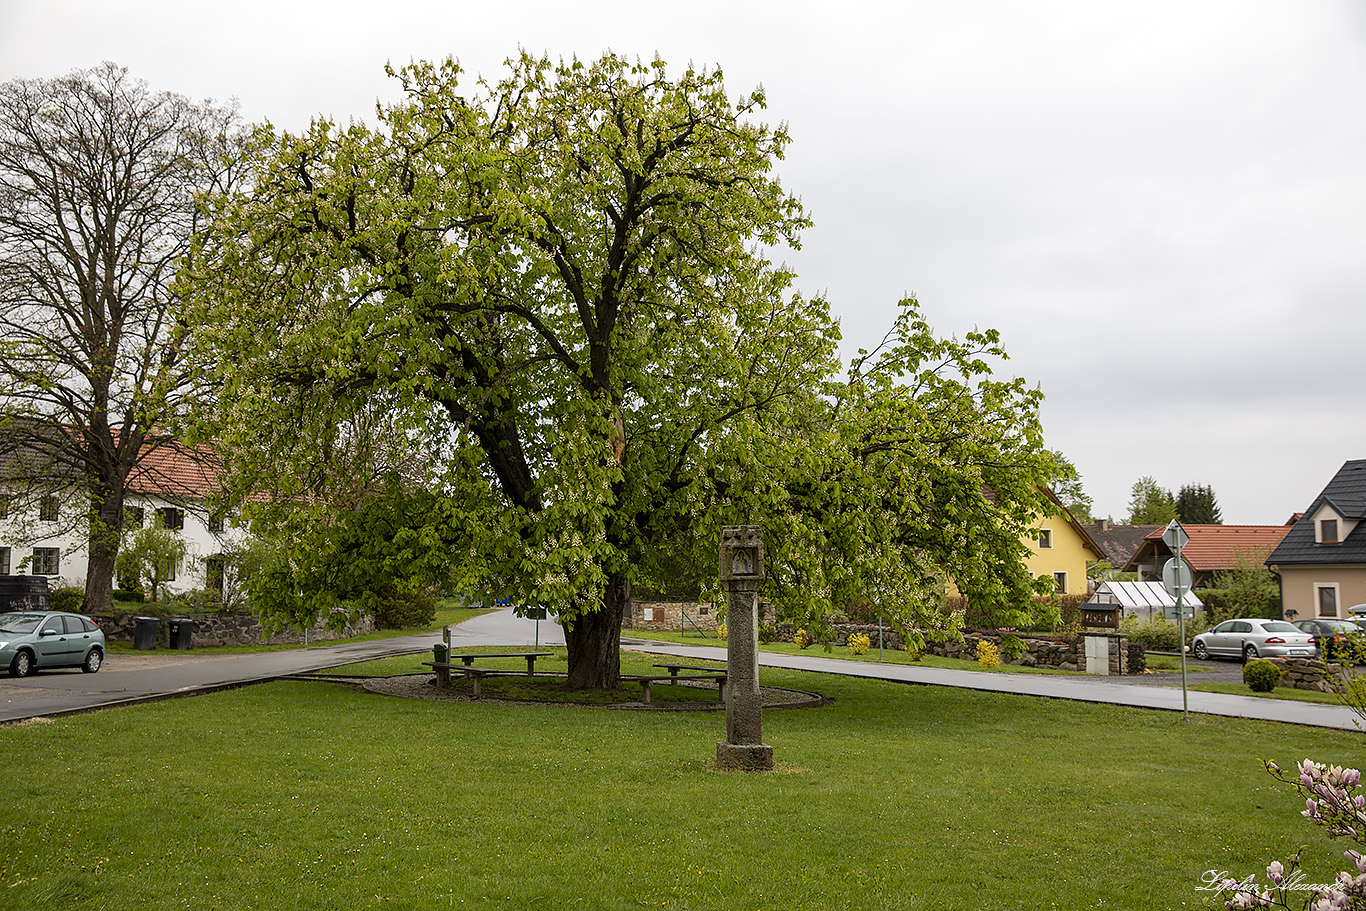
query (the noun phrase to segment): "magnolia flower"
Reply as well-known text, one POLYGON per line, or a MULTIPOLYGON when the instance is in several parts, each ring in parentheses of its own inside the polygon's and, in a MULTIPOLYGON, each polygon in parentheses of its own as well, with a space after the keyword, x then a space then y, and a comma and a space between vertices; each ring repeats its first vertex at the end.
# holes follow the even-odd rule
POLYGON ((1273 861, 1266 869, 1268 878, 1275 884, 1279 885, 1283 879, 1284 869, 1282 864, 1278 861, 1273 861))

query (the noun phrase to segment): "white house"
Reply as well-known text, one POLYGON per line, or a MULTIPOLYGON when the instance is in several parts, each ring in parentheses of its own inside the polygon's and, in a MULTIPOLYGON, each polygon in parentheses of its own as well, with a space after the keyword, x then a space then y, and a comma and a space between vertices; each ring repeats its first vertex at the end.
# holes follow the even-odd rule
MULTIPOLYGON (((208 500, 218 486, 215 461, 207 449, 195 450, 165 439, 150 444, 129 478, 125 506, 125 532, 160 519, 163 526, 183 535, 188 552, 165 587, 170 592, 222 587, 223 562, 220 555, 244 533, 232 528, 225 515, 209 513, 208 500)), ((59 493, 24 496, 14 492, 0 492, 0 574, 29 574, 49 576, 49 587, 85 586, 88 556, 88 501, 82 489, 73 486, 59 493)))

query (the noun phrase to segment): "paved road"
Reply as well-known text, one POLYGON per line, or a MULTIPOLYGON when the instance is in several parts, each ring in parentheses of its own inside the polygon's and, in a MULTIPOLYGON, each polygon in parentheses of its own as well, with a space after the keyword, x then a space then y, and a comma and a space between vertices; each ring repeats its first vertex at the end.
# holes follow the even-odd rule
MULTIPOLYGON (((0 722, 218 689, 387 656, 425 652, 442 639, 439 632, 406 637, 268 653, 226 656, 201 656, 191 652, 112 653, 98 675, 88 675, 75 671, 50 671, 20 680, 0 678, 0 722)), ((936 685, 1178 711, 1183 708, 1181 688, 1132 684, 1117 678, 991 673, 850 661, 813 655, 760 654, 763 666, 872 678, 912 684, 936 685)), ((1354 713, 1342 706, 1195 692, 1189 694, 1189 711, 1351 730, 1356 728, 1354 713)), ((563 632, 553 621, 534 622, 518 618, 509 610, 501 610, 468 621, 452 629, 452 642, 456 647, 563 645, 563 632)), ((625 639, 622 644, 634 650, 697 659, 726 660, 725 648, 625 639)))
MULTIPOLYGON (((51 715, 224 688, 388 656, 426 652, 443 639, 440 633, 426 633, 413 636, 254 654, 207 656, 188 651, 111 652, 98 674, 89 675, 76 669, 47 671, 22 679, 0 677, 0 722, 51 715)), ((484 615, 453 628, 452 641, 455 646, 541 645, 563 644, 563 631, 553 622, 520 620, 509 609, 484 615)))
MULTIPOLYGON (((937 685, 1148 708, 1181 711, 1183 706, 1178 676, 1173 687, 1124 683, 1124 678, 988 672, 859 662, 811 655, 760 653, 760 665, 926 685, 937 685)), ((1190 691, 1188 695, 1189 711, 1193 712, 1353 730, 1357 727, 1354 713, 1345 706, 1190 691)), ((632 641, 630 648, 659 654, 725 660, 725 649, 632 641)))

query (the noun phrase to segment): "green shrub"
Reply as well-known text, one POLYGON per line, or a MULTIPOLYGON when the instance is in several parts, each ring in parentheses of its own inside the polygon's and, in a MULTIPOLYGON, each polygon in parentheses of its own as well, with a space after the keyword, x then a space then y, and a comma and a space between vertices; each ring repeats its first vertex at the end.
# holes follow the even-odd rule
POLYGON ((1026 642, 1018 636, 1002 636, 1000 640, 999 652, 1011 661, 1015 661, 1023 654, 1029 650, 1026 642))
POLYGON ((806 629, 798 629, 793 637, 793 642, 800 648, 805 649, 810 647, 816 640, 811 636, 806 629))
POLYGON ((1281 670, 1272 662, 1264 660, 1256 660, 1246 664, 1243 669, 1244 682, 1255 692, 1271 692, 1279 682, 1281 675, 1281 670))
POLYGON ((217 589, 198 589, 177 593, 168 599, 171 605, 183 612, 203 612, 209 610, 215 610, 221 607, 221 595, 217 589))
POLYGON ((999 650, 995 644, 988 640, 983 639, 978 642, 977 647, 978 661, 980 666, 984 668, 992 668, 1000 666, 1001 662, 1000 654, 999 650))
POLYGON ((778 633, 775 624, 771 623, 762 623, 759 628, 758 636, 760 643, 770 643, 776 641, 778 633))
POLYGON ((381 601, 375 613, 377 625, 383 629, 403 629, 431 624, 435 620, 436 604, 436 593, 428 588, 415 591, 399 590, 388 593, 381 601))
POLYGON ((50 605, 53 610, 76 613, 82 612, 85 595, 85 589, 77 587, 61 587, 50 592, 50 605))
POLYGON ((867 652, 871 644, 869 636, 865 633, 857 633, 848 637, 847 643, 852 655, 861 655, 867 652))
MULTIPOLYGON (((1179 651, 1180 633, 1178 624, 1157 615, 1144 619, 1130 615, 1121 622, 1121 631, 1130 641, 1138 643, 1150 649, 1166 651, 1179 651)), ((1187 624, 1188 629, 1193 624, 1187 624)))
POLYGON ((139 588, 128 589, 122 588, 113 590, 112 599, 117 602, 130 602, 141 603, 145 601, 145 593, 139 588))

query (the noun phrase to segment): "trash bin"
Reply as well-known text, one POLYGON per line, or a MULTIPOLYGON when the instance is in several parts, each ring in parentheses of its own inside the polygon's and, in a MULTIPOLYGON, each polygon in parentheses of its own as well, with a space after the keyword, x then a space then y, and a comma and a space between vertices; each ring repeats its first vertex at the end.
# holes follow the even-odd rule
POLYGON ((159 622, 159 618, 153 617, 135 617, 134 648, 140 650, 150 650, 155 649, 159 622))
POLYGON ((438 643, 433 646, 433 653, 434 663, 446 663, 448 659, 448 647, 444 644, 438 643))
POLYGON ((168 620, 169 626, 169 645, 170 649, 187 650, 192 649, 192 637, 194 624, 193 620, 182 618, 168 620))

